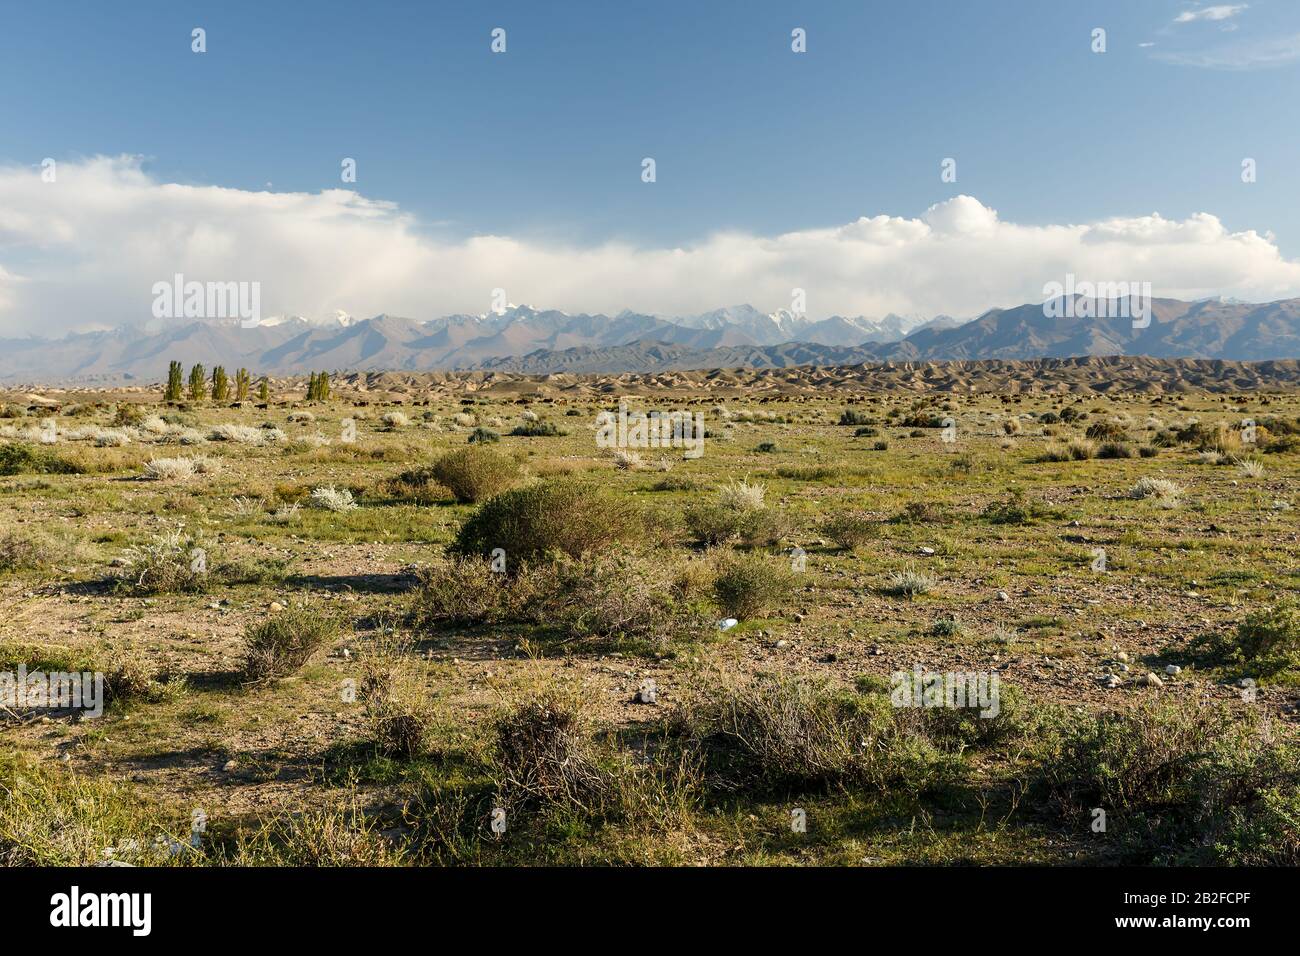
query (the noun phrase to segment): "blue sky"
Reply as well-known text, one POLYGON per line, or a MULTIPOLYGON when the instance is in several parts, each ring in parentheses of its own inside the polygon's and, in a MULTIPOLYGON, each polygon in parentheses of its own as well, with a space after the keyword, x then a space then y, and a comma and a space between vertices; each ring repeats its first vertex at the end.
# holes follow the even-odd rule
POLYGON ((1171 218, 1211 209, 1231 228, 1272 229, 1287 255, 1300 254, 1300 210, 1293 176, 1300 159, 1300 125, 1287 105, 1300 99, 1300 64, 1236 71, 1169 64, 1155 54, 1300 33, 1300 3, 1259 1, 1226 22, 1172 23, 1189 2, 1141 2, 660 2, 474 3, 102 3, 8 4, 0 44, 0 160, 16 163, 98 154, 141 154, 163 179, 243 188, 312 191, 335 185, 342 156, 358 159, 358 188, 450 228, 682 241, 725 226, 773 233, 882 213, 911 215, 956 192, 970 192, 1016 222, 1067 222, 1158 211, 1171 218), (189 33, 196 24, 208 30, 208 54, 191 54, 189 33), (657 189, 642 188, 639 162, 656 157, 657 189), (1239 163, 1256 157, 1260 176, 1249 188, 1239 181, 1239 163), (507 54, 489 53, 489 30, 507 29, 507 54), (807 28, 808 54, 791 53, 789 30, 807 28), (939 182, 938 162, 957 158, 957 184, 939 182), (1107 28, 1107 53, 1090 52, 1090 30, 1107 28))
MULTIPOLYGON (((1283 258, 1300 257, 1300 210, 1293 175, 1300 158, 1300 127, 1294 116, 1300 61, 1300 4, 1281 0, 1216 5, 1170 0, 1070 3, 1035 0, 779 3, 775 2, 331 3, 172 2, 5 4, 0 42, 0 166, 36 169, 45 156, 70 165, 98 156, 131 156, 154 182, 308 194, 342 188, 396 206, 412 233, 449 241, 487 233, 578 248, 612 241, 671 248, 728 229, 759 236, 839 226, 865 216, 919 217, 933 204, 968 194, 1009 223, 1049 226, 1158 214, 1173 221, 1208 211, 1230 232, 1271 233, 1283 258), (357 184, 339 183, 343 157, 357 160, 357 184), (507 30, 507 53, 489 52, 492 28, 507 30), (792 53, 790 30, 807 29, 808 53, 792 53), (207 53, 190 52, 190 30, 207 31, 207 53), (940 182, 940 161, 957 160, 957 182, 940 182), (1257 160, 1258 182, 1241 183, 1244 157, 1257 160), (641 159, 657 162, 657 182, 641 183, 641 159), (1090 33, 1106 29, 1106 53, 1092 53, 1090 33)), ((9 262, 24 263, 34 252, 10 241, 9 262)))

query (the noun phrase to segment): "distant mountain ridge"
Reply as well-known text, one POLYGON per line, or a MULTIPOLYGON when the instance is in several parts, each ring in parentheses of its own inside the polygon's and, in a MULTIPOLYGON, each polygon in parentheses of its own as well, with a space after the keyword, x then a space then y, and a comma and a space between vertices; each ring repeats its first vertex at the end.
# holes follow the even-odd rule
POLYGON ((498 370, 529 374, 638 372, 719 368, 755 368, 949 360, 1017 360, 1117 355, 1255 361, 1300 357, 1300 298, 1257 304, 1215 299, 1192 302, 1155 298, 1148 328, 1134 328, 1132 320, 1105 309, 1111 317, 1052 318, 1041 303, 988 311, 973 320, 887 316, 880 320, 834 316, 816 321, 781 310, 769 316, 746 304, 673 319, 625 310, 613 316, 534 309, 524 305, 485 315, 455 314, 424 322, 385 314, 361 320, 340 312, 321 322, 282 316, 247 329, 234 322, 191 321, 150 328, 128 328, 71 335, 59 340, 0 339, 0 381, 29 383, 155 381, 164 378, 169 360, 247 368, 255 374, 290 375, 313 369, 368 371, 498 370))

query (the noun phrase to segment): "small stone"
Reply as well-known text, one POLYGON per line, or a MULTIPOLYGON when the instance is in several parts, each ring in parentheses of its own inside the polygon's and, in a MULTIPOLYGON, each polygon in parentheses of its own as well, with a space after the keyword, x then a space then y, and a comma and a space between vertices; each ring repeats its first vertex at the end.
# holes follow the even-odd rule
POLYGON ((1009 596, 1007 592, 1003 590, 999 590, 997 593, 997 600, 1000 601, 1005 602, 1010 600, 1009 596))
POLYGON ((1103 681, 1103 686, 1109 689, 1115 689, 1122 685, 1122 681, 1115 674, 1108 674, 1103 681))
POLYGON ((1118 671, 1122 673, 1128 673, 1130 670, 1130 664, 1122 663, 1117 666, 1118 671))
POLYGON ((224 764, 222 768, 223 771, 229 773, 234 771, 237 767, 237 763, 233 758, 224 764))
POLYGON ((1116 659, 1120 662, 1127 663, 1130 659, 1129 655, 1125 652, 1120 651, 1117 655, 1116 659))
POLYGON ((1159 688, 1163 687, 1163 682, 1155 673, 1147 673, 1139 682, 1144 686, 1159 688))
POLYGON ((1181 671, 1181 666, 1171 664, 1166 666, 1165 671, 1166 674, 1172 676, 1177 676, 1181 671))
POLYGON ((270 605, 269 610, 273 612, 277 612, 285 610, 285 606, 279 602, 272 602, 270 605))
POLYGON ((936 553, 934 548, 927 547, 919 547, 919 553, 925 556, 932 556, 936 553))

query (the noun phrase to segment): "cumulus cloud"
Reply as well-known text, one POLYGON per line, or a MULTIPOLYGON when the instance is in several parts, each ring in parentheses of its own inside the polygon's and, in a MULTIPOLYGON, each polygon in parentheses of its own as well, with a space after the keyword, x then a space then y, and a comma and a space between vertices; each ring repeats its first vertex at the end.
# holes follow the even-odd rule
POLYGON ((349 192, 275 193, 158 182, 131 157, 99 158, 58 165, 56 182, 43 182, 38 169, 0 167, 0 335, 49 335, 150 320, 154 284, 182 272, 188 281, 260 281, 262 314, 329 315, 340 309, 362 317, 384 312, 424 319, 455 312, 485 313, 498 287, 513 301, 566 310, 612 313, 622 309, 686 315, 744 301, 766 310, 789 307, 793 288, 805 289, 810 316, 908 314, 973 316, 992 306, 1042 300, 1044 284, 1073 273, 1081 281, 1150 281, 1156 295, 1192 298, 1220 294, 1258 301, 1300 295, 1300 263, 1282 258, 1270 235, 1228 231, 1215 216, 1203 213, 1178 221, 1150 215, 1066 225, 1023 225, 1002 220, 996 211, 967 195, 940 202, 913 218, 875 215, 836 226, 765 236, 723 231, 676 248, 646 247, 618 241, 583 247, 487 234, 452 240, 432 237, 397 206, 349 192))

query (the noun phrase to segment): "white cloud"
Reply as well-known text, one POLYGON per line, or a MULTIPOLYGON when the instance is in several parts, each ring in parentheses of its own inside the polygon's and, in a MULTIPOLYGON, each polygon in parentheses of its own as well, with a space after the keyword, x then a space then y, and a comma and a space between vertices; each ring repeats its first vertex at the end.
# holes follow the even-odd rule
POLYGON ((494 288, 504 288, 510 300, 571 311, 693 313, 743 301, 767 310, 789 306, 791 288, 805 288, 811 316, 899 313, 974 315, 991 306, 1041 300, 1043 283, 1062 280, 1067 272, 1095 281, 1151 281, 1157 295, 1191 298, 1219 294, 1257 301, 1300 295, 1300 262, 1285 260, 1268 235, 1228 231, 1216 217, 1202 213, 1180 221, 1153 215, 1068 225, 1024 225, 1008 222, 974 198, 964 195, 936 204, 915 218, 876 215, 838 226, 767 236, 722 231, 677 248, 652 248, 617 242, 582 247, 485 234, 457 241, 431 238, 397 206, 338 189, 315 194, 260 192, 156 182, 132 158, 101 158, 59 164, 57 182, 45 184, 31 168, 0 168, 0 335, 52 334, 150 319, 153 284, 179 274, 202 281, 260 281, 263 314, 329 315, 339 308, 359 317, 385 312, 423 319, 459 311, 486 312, 494 288))
POLYGON ((1248 4, 1224 4, 1188 10, 1181 13, 1175 18, 1174 23, 1186 23, 1200 21, 1221 21, 1229 19, 1239 14, 1248 8, 1248 4))

